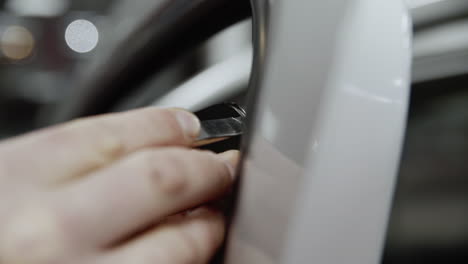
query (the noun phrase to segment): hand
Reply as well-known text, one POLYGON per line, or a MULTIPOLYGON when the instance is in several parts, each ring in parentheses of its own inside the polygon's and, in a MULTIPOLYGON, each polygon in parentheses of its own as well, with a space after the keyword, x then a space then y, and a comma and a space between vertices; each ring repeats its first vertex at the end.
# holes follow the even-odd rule
POLYGON ((224 234, 224 223, 220 213, 207 207, 199 207, 223 196, 230 189, 239 152, 233 151, 218 155, 188 148, 194 143, 201 125, 194 115, 182 110, 149 108, 126 113, 104 116, 81 120, 0 143, 0 264, 63 264, 70 263, 85 264, 147 264, 162 263, 166 264, 207 263, 222 242, 224 234), (198 207, 189 213, 184 212, 198 207))

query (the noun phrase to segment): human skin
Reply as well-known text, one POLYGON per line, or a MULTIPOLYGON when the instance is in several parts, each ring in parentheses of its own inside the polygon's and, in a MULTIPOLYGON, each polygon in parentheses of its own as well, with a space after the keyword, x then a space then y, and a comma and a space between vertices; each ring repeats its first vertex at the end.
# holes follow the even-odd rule
POLYGON ((207 263, 223 241, 225 229, 222 213, 206 205, 224 196, 230 189, 239 157, 237 150, 218 154, 191 149, 200 131, 200 123, 194 115, 183 110, 171 109, 146 108, 129 112, 82 119, 0 143, 0 264, 146 264, 165 263, 170 264, 207 263))

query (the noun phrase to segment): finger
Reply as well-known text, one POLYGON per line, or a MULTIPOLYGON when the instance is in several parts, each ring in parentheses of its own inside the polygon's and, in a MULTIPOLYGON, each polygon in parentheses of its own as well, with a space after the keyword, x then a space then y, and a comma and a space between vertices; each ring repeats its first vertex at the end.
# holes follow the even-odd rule
POLYGON ((9 214, 0 219, 1 223, 0 228, 0 263, 67 263, 75 254, 83 256, 91 249, 85 245, 74 243, 73 239, 66 225, 62 225, 61 216, 49 206, 50 204, 46 196, 36 197, 35 201, 26 200, 18 202, 16 207, 11 209, 9 214))
POLYGON ((106 246, 124 238, 155 222, 160 221, 169 216, 211 201, 223 195, 230 187, 233 181, 232 171, 238 160, 238 152, 229 152, 218 156, 211 153, 192 150, 169 148, 171 149, 148 150, 135 154, 116 165, 101 171, 57 193, 55 200, 61 215, 65 215, 80 241, 98 246, 106 246))
POLYGON ((57 127, 49 129, 0 145, 0 156, 1 164, 10 175, 32 175, 39 179, 65 180, 75 176, 79 176, 106 165, 130 153, 152 146, 191 146, 200 132, 200 121, 192 114, 183 110, 147 108, 120 114, 114 114, 80 120, 57 127))
POLYGON ((206 264, 212 257, 223 241, 225 230, 223 217, 217 212, 207 208, 203 208, 195 211, 186 217, 166 223, 156 228, 149 233, 128 244, 115 249, 108 253, 97 261, 98 264, 125 264, 129 263, 138 264, 150 264, 159 263, 182 264, 188 263, 199 264, 206 264))

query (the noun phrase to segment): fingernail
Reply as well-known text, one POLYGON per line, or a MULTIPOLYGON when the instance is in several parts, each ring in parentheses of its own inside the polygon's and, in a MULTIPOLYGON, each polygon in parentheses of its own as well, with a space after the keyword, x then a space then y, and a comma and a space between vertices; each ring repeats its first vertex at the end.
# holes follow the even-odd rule
POLYGON ((184 110, 179 110, 178 108, 175 112, 176 118, 184 132, 188 136, 191 138, 197 138, 199 135, 201 129, 201 125, 200 121, 194 114, 184 110))
POLYGON ((234 179, 236 175, 236 170, 239 163, 240 157, 240 152, 236 150, 231 150, 233 151, 228 151, 220 154, 218 155, 220 159, 224 162, 229 170, 230 173, 232 178, 234 179))

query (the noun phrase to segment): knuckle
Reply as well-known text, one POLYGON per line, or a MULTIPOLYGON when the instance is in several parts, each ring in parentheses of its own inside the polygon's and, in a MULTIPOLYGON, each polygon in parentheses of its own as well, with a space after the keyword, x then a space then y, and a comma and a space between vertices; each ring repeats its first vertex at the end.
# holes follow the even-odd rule
POLYGON ((115 129, 108 124, 104 118, 97 118, 93 119, 87 118, 85 119, 79 119, 71 122, 64 126, 64 128, 59 130, 54 134, 51 135, 56 138, 63 138, 62 142, 70 142, 70 140, 76 141, 78 138, 78 143, 83 142, 82 147, 88 150, 89 155, 89 159, 98 166, 122 155, 125 150, 125 143, 122 137, 117 133, 115 133, 115 129), (89 139, 92 139, 93 144, 88 143, 89 139), (81 141, 79 137, 82 137, 81 141))
POLYGON ((163 140, 161 141, 169 143, 167 144, 184 142, 188 140, 185 135, 180 125, 175 116, 174 112, 168 109, 155 109, 157 110, 152 109, 152 111, 157 111, 156 114, 148 114, 147 117, 150 124, 154 124, 158 127, 158 131, 163 140))
POLYGON ((39 206, 28 206, 14 214, 8 221, 0 233, 0 263, 16 263, 35 264, 56 263, 64 255, 64 236, 59 227, 58 222, 58 217, 54 214, 52 210, 39 206))
POLYGON ((184 169, 186 165, 181 157, 175 153, 167 152, 150 151, 143 154, 144 167, 145 167, 146 173, 158 190, 167 195, 176 195, 181 193, 186 190, 188 184, 188 180, 184 169))
POLYGON ((94 130, 97 137, 95 148, 97 153, 103 157, 110 160, 119 157, 125 150, 125 143, 123 138, 118 134, 120 133, 115 133, 115 129, 111 127, 104 121, 95 121, 92 130, 94 130))

